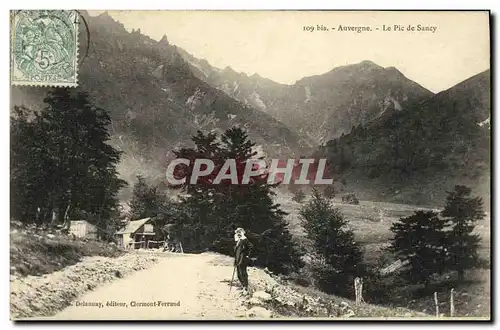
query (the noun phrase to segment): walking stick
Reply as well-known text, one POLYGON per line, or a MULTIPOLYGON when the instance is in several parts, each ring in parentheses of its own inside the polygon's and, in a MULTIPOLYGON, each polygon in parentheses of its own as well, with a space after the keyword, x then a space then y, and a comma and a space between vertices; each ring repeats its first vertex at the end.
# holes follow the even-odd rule
POLYGON ((233 280, 234 282, 234 277, 236 269, 236 264, 233 268, 233 272, 232 277, 230 284, 230 288, 229 293, 231 293, 232 286, 233 280))

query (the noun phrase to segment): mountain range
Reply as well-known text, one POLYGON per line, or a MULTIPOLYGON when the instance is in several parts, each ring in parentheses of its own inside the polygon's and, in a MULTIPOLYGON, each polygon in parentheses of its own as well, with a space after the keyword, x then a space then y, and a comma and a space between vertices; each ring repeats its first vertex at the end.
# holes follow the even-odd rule
POLYGON ((222 70, 213 67, 205 60, 199 60, 180 48, 179 52, 191 67, 192 71, 197 77, 230 96, 242 102, 271 115, 291 128, 305 139, 316 145, 348 133, 352 127, 372 121, 381 116, 386 116, 393 112, 408 109, 423 100, 431 97, 433 93, 407 78, 394 67, 384 68, 370 61, 335 68, 325 74, 302 78, 292 85, 279 84, 256 74, 251 76, 236 72, 229 67, 222 70))
MULTIPOLYGON (((97 105, 110 111, 112 144, 124 152, 119 171, 125 180, 132 182, 138 173, 162 181, 171 149, 190 144, 190 138, 199 130, 221 132, 234 125, 243 126, 264 156, 286 158, 290 156, 324 155, 329 157, 338 176, 346 177, 350 188, 371 199, 389 199, 411 203, 415 190, 424 191, 419 195, 442 190, 453 182, 486 182, 477 179, 489 173, 489 147, 490 89, 489 70, 438 94, 433 93, 406 77, 394 67, 384 68, 370 61, 334 68, 324 74, 303 78, 291 85, 281 84, 259 76, 235 72, 232 68, 219 69, 171 44, 166 36, 156 41, 136 30, 130 32, 106 13, 94 17, 82 12, 89 29, 89 39, 82 24, 80 47, 82 61, 79 70, 79 88, 88 92, 97 105)), ((10 103, 36 109, 43 107, 43 98, 50 89, 12 86, 10 103)))

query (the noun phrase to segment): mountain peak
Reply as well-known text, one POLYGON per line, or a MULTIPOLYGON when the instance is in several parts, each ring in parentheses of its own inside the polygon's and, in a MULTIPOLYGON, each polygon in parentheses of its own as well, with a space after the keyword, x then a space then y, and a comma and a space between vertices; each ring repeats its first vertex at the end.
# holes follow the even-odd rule
POLYGON ((370 60, 365 60, 361 62, 357 65, 365 66, 380 67, 382 66, 380 66, 374 62, 370 60))
POLYGON ((107 11, 104 12, 94 17, 90 17, 92 24, 89 24, 93 27, 99 26, 104 28, 105 30, 110 31, 115 31, 112 33, 123 34, 129 33, 128 32, 123 25, 124 24, 114 19, 107 11))
POLYGON ((345 65, 333 68, 329 73, 347 72, 358 71, 376 71, 381 70, 384 68, 370 60, 365 60, 358 63, 350 64, 345 65))
POLYGON ((402 72, 398 70, 395 66, 390 66, 385 68, 384 67, 384 71, 388 72, 387 73, 396 75, 400 76, 404 76, 402 72))
POLYGON ((104 11, 104 12, 98 15, 97 17, 101 18, 102 19, 110 19, 114 21, 114 20, 111 16, 108 11, 104 11))

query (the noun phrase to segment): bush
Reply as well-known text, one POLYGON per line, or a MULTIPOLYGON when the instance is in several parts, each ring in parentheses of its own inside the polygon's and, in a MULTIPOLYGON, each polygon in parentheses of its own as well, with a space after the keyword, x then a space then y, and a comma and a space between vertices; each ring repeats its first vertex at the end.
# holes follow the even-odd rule
POLYGON ((293 195, 292 200, 298 203, 302 203, 304 200, 306 196, 304 192, 301 190, 297 190, 297 191, 293 193, 293 195))

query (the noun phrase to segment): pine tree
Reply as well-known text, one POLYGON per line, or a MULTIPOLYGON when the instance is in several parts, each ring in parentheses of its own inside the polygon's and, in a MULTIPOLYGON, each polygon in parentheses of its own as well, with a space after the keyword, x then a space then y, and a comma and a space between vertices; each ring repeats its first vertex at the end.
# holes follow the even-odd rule
POLYGON ((166 204, 167 199, 165 195, 159 191, 158 187, 148 185, 145 178, 139 175, 133 189, 133 195, 129 205, 130 205, 130 210, 129 215, 131 219, 135 220, 150 217, 157 217, 158 215, 166 204))
POLYGON ((166 237, 167 233, 167 228, 169 224, 174 223, 175 219, 179 220, 183 216, 182 209, 167 196, 165 192, 161 190, 159 185, 152 185, 148 184, 146 178, 139 175, 133 189, 133 195, 129 204, 130 208, 129 215, 130 219, 134 220, 146 218, 151 218, 154 223, 155 227, 159 229, 163 236, 166 237))
POLYGON ((171 217, 174 221, 173 230, 177 236, 181 238, 186 251, 199 251, 209 248, 214 249, 214 244, 219 241, 218 237, 221 232, 228 232, 228 225, 219 217, 215 213, 215 206, 214 202, 215 194, 215 187, 212 183, 218 170, 214 170, 211 175, 199 178, 195 184, 190 183, 194 163, 196 159, 209 159, 213 161, 216 167, 220 168, 220 143, 217 139, 217 135, 213 133, 204 134, 203 132, 197 130, 197 134, 191 138, 195 144, 194 148, 183 148, 174 152, 177 158, 182 158, 190 160, 189 166, 178 166, 179 170, 177 174, 181 177, 186 177, 185 183, 175 188, 183 190, 187 195, 181 199, 181 205, 178 209, 179 212, 171 217))
POLYGON ((11 119, 11 135, 13 142, 11 149, 11 166, 14 174, 11 179, 16 206, 13 210, 13 216, 27 222, 35 220, 41 223, 55 221, 59 223, 67 222, 70 217, 87 218, 100 227, 114 215, 117 207, 117 193, 127 183, 118 178, 116 167, 119 161, 121 153, 108 144, 109 136, 107 126, 112 122, 106 110, 94 106, 86 93, 68 89, 54 89, 44 100, 46 106, 42 111, 29 113, 25 110, 17 109, 11 119))
POLYGON ((394 233, 389 250, 395 253, 403 261, 408 260, 410 266, 406 274, 409 280, 421 283, 428 284, 432 275, 436 273, 442 273, 445 269, 445 230, 446 221, 438 217, 438 213, 431 211, 423 211, 419 210, 409 217, 402 218, 391 226, 391 231, 394 233))
POLYGON ((450 269, 458 272, 459 280, 463 281, 466 269, 472 268, 478 265, 479 260, 478 251, 480 239, 479 235, 473 233, 477 221, 484 218, 483 203, 481 198, 475 197, 471 197, 471 189, 465 186, 457 185, 452 192, 448 192, 445 207, 441 214, 444 217, 450 222, 451 229, 447 234, 448 266, 450 269))
POLYGON ((332 183, 332 185, 328 185, 324 190, 323 194, 326 198, 331 199, 333 199, 335 196, 335 189, 333 185, 332 183))
POLYGON ((312 242, 314 250, 319 258, 319 265, 316 270, 320 287, 327 292, 340 294, 350 292, 353 278, 361 274, 363 270, 362 263, 362 253, 359 245, 355 242, 353 231, 348 228, 348 223, 338 209, 333 207, 330 201, 319 193, 318 189, 314 189, 311 200, 300 210, 300 215, 302 219, 302 224, 307 234, 307 236, 312 242))
POLYGON ((18 220, 28 222, 34 222, 40 224, 49 218, 49 192, 44 190, 40 191, 41 187, 48 187, 49 177, 44 170, 47 167, 49 159, 43 151, 45 147, 46 139, 45 132, 39 130, 37 126, 33 121, 33 116, 29 110, 23 107, 15 107, 13 115, 11 117, 11 128, 10 169, 10 188, 11 216, 18 220))

